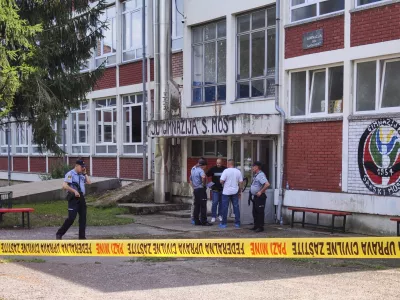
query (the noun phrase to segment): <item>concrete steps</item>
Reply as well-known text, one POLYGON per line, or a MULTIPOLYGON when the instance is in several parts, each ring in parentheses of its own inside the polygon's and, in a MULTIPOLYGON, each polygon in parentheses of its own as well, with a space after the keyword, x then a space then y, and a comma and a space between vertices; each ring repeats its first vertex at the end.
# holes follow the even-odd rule
MULTIPOLYGON (((166 204, 144 203, 121 203, 117 205, 119 207, 128 209, 129 213, 137 215, 154 214, 161 213, 159 212, 174 211, 178 211, 188 209, 190 209, 190 205, 186 204, 178 204, 174 203, 170 204, 166 204)), ((189 218, 190 216, 190 210, 189 212, 189 218)))

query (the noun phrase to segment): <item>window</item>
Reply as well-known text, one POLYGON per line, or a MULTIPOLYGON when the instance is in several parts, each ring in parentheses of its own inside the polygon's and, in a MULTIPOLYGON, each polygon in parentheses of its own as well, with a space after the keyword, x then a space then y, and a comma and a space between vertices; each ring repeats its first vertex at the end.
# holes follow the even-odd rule
POLYGON ((142 112, 143 94, 137 94, 135 95, 131 95, 123 96, 123 104, 124 144, 123 148, 125 154, 130 153, 143 153, 142 138, 142 112))
POLYGON ((72 153, 77 154, 86 154, 90 153, 89 138, 89 107, 87 101, 81 101, 79 108, 72 110, 71 114, 72 124, 72 153))
POLYGON ((197 104, 206 103, 216 101, 226 101, 226 20, 192 28, 192 58, 193 62, 192 85, 193 90, 192 103, 197 104))
POLYGON ((56 142, 59 146, 62 145, 63 141, 62 142, 63 134, 63 120, 58 120, 54 122, 53 121, 52 128, 53 130, 56 134, 56 142))
POLYGON ((381 60, 356 63, 356 74, 355 109, 357 112, 381 110, 386 112, 393 111, 394 108, 400 108, 400 59, 391 59, 389 60, 381 60))
POLYGON ((116 138, 117 111, 116 108, 116 98, 107 98, 109 99, 96 100, 96 127, 96 153, 104 154, 113 153, 117 153, 116 138))
POLYGON ((19 154, 27 154, 28 152, 29 131, 29 125, 26 123, 21 123, 17 125, 15 133, 16 135, 16 153, 19 154))
MULTIPOLYGON (((344 0, 290 0, 291 22, 299 21, 329 14, 344 10, 344 0)), ((364 0, 357 0, 362 1, 364 0)))
POLYGON ((237 99, 261 98, 272 97, 275 95, 275 26, 276 22, 275 7, 264 9, 237 17, 237 99))
POLYGON ((343 109, 343 66, 337 66, 328 68, 297 72, 293 72, 290 74, 291 88, 290 95, 291 99, 290 106, 290 116, 299 116, 329 114, 335 114, 342 113, 343 109))
POLYGON ((378 2, 383 2, 392 1, 390 0, 355 0, 356 2, 356 6, 361 6, 371 4, 378 2))
POLYGON ((6 126, 3 126, 0 130, 0 154, 7 154, 8 152, 8 138, 6 126))
MULTIPOLYGON (((132 60, 142 58, 143 54, 142 41, 142 0, 131 0, 123 3, 123 61, 132 60)), ((147 36, 147 25, 145 28, 147 36)))
POLYGON ((191 148, 192 156, 195 157, 205 156, 220 157, 227 157, 227 141, 225 140, 192 140, 191 143, 191 148))
POLYGON ((183 22, 182 22, 184 18, 183 15, 184 10, 183 9, 183 0, 172 0, 172 50, 179 50, 183 48, 183 30, 184 26, 183 22))
POLYGON ((117 36, 116 29, 116 10, 115 6, 111 6, 106 9, 104 13, 101 17, 101 21, 107 22, 108 28, 103 30, 103 34, 104 38, 100 39, 97 43, 96 52, 96 66, 100 66, 104 61, 106 65, 111 65, 116 63, 116 34, 117 36))

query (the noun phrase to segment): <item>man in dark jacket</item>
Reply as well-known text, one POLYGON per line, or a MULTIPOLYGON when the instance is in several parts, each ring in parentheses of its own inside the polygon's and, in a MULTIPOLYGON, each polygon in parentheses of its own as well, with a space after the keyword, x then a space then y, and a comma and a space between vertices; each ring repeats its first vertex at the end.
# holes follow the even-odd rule
POLYGON ((222 221, 222 192, 223 188, 220 182, 220 178, 222 174, 222 173, 226 168, 226 167, 222 165, 222 161, 221 159, 217 159, 216 166, 215 166, 208 170, 207 174, 206 172, 207 177, 212 177, 212 181, 214 184, 212 187, 212 216, 211 223, 214 223, 216 221, 217 213, 217 208, 218 210, 218 216, 220 221, 222 221))

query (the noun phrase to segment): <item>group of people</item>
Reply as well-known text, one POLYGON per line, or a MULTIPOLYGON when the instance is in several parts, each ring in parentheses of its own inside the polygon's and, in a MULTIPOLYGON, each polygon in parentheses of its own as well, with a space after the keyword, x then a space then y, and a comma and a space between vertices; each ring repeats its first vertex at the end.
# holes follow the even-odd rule
MULTIPOLYGON (((240 215, 239 202, 242 198, 243 182, 243 177, 241 172, 235 167, 234 160, 230 159, 227 162, 227 167, 222 165, 222 160, 218 159, 215 166, 211 168, 206 172, 207 162, 204 158, 200 158, 197 164, 191 169, 190 182, 193 188, 192 224, 202 226, 211 226, 218 218, 220 222, 219 228, 227 228, 228 207, 231 202, 232 204, 235 220, 234 226, 240 229, 240 215), (208 223, 207 214, 207 187, 211 188, 212 202, 211 219, 208 223), (212 177, 212 182, 207 184, 207 177, 212 177)), ((262 165, 260 161, 255 161, 252 167, 252 171, 254 172, 249 194, 249 202, 253 205, 252 210, 254 221, 254 226, 250 229, 256 232, 260 232, 264 231, 264 219, 266 199, 266 191, 270 185, 265 174, 261 169, 262 165)))

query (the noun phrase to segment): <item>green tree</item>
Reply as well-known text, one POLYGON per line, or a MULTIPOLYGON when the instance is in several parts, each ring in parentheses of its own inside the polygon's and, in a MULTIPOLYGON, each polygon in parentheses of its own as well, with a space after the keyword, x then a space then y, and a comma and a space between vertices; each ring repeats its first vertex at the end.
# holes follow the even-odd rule
POLYGON ((58 154, 62 153, 56 142, 56 134, 52 129, 52 124, 65 118, 69 110, 79 106, 80 101, 85 100, 87 93, 91 91, 102 74, 103 66, 91 72, 81 73, 82 64, 90 58, 98 40, 102 38, 102 30, 109 25, 99 20, 105 8, 105 0, 100 0, 95 4, 87 0, 16 0, 19 17, 31 26, 41 26, 42 30, 35 33, 33 40, 35 47, 27 59, 27 63, 35 69, 20 81, 20 85, 14 97, 9 111, 12 117, 19 122, 28 121, 33 130, 33 141, 42 149, 46 149, 58 154))
POLYGON ((34 54, 34 46, 32 38, 41 31, 41 26, 39 23, 32 26, 25 20, 21 19, 18 13, 18 8, 14 0, 0 0, 0 106, 1 110, 0 114, 0 118, 4 118, 8 113, 13 104, 14 97, 21 85, 21 79, 28 77, 36 71, 35 66, 29 64, 29 60, 34 54))

